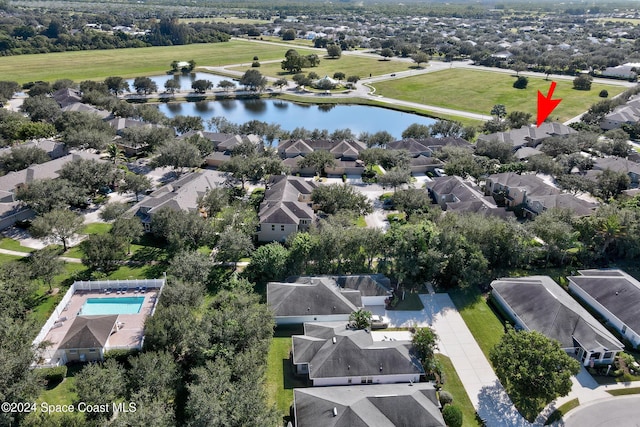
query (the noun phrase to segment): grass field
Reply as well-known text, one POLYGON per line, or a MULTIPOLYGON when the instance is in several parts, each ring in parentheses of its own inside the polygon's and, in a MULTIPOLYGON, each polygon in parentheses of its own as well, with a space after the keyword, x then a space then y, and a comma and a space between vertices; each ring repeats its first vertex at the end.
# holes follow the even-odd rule
MULTIPOLYGON (((287 49, 284 47, 239 40, 233 40, 225 43, 205 44, 196 44, 177 46, 67 52, 32 55, 6 56, 0 62, 0 74, 3 80, 14 81, 21 83, 40 80, 52 82, 59 79, 70 79, 75 81, 92 80, 100 80, 110 76, 119 76, 128 78, 161 74, 169 70, 171 62, 175 60, 194 60, 197 66, 215 66, 242 63, 251 64, 253 56, 257 55, 261 60, 282 59, 287 49)), ((299 49, 300 54, 307 54, 312 52, 299 49)))
POLYGON ((544 425, 550 425, 555 422, 562 420, 563 416, 573 409, 579 406, 579 399, 576 398, 569 401, 562 405, 550 414, 544 425))
POLYGON ((614 396, 630 395, 635 394, 640 394, 640 387, 633 387, 631 388, 617 389, 611 390, 607 390, 607 394, 608 393, 614 396))
POLYGON ((489 359, 489 352, 500 340, 504 332, 504 328, 501 322, 489 306, 484 297, 474 288, 469 289, 452 291, 449 294, 459 312, 487 359, 489 359))
POLYGON ((19 241, 9 238, 2 238, 0 241, 0 248, 3 249, 20 252, 33 252, 35 249, 27 247, 21 245, 19 241))
MULTIPOLYGON (((302 72, 306 74, 313 71, 321 77, 327 75, 331 78, 335 72, 343 72, 348 77, 356 74, 362 78, 367 77, 371 74, 375 76, 390 73, 409 70, 413 64, 407 62, 395 61, 384 61, 373 58, 354 56, 348 56, 344 55, 337 59, 329 59, 320 54, 320 66, 302 69, 302 72)), ((280 62, 275 63, 262 64, 259 70, 263 75, 274 77, 285 77, 291 81, 292 74, 282 70, 280 62)), ((235 67, 230 69, 238 71, 245 71, 251 68, 249 63, 244 67, 235 67)), ((301 49, 296 48, 300 54, 304 54, 301 49)), ((266 59, 260 56, 261 60, 266 59)))
POLYGON ((452 363, 448 357, 441 354, 436 354, 436 358, 441 365, 445 381, 443 386, 443 390, 449 392, 453 397, 453 405, 457 406, 461 409, 463 416, 463 427, 476 427, 481 425, 477 420, 475 410, 470 400, 452 363))
MULTIPOLYGON (((530 112, 535 120, 537 108, 537 91, 547 94, 551 82, 542 78, 530 77, 527 89, 521 90, 512 88, 515 77, 504 73, 464 69, 452 69, 405 78, 376 83, 374 85, 378 94, 391 98, 489 115, 493 105, 504 104, 508 112, 519 111, 530 112)), ((553 99, 563 99, 551 116, 555 120, 565 121, 582 113, 593 104, 603 99, 598 96, 601 89, 606 89, 611 97, 623 92, 624 87, 593 83, 591 91, 574 91, 572 81, 558 80, 553 99)))

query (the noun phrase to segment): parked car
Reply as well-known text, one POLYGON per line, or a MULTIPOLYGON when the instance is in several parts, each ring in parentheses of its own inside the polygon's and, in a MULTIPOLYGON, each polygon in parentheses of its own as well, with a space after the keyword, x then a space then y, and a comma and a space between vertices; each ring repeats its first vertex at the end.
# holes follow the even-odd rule
POLYGON ((389 327, 389 319, 384 316, 378 315, 372 315, 371 322, 371 329, 384 329, 389 327))

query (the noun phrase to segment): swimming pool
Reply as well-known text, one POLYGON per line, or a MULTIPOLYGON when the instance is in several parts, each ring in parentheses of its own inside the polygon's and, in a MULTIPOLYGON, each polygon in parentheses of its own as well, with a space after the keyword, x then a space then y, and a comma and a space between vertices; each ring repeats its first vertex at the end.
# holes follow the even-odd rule
POLYGON ((125 314, 137 314, 140 310, 145 298, 146 297, 143 296, 139 297, 123 297, 101 298, 88 298, 82 307, 79 315, 102 315, 125 314))

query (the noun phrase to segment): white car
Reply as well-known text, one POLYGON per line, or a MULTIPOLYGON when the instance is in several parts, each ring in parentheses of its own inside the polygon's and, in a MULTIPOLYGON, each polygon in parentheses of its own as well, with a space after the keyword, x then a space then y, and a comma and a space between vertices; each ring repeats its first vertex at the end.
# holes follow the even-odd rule
POLYGON ((389 319, 384 316, 378 315, 372 315, 371 320, 371 329, 383 329, 388 328, 389 324, 389 319))

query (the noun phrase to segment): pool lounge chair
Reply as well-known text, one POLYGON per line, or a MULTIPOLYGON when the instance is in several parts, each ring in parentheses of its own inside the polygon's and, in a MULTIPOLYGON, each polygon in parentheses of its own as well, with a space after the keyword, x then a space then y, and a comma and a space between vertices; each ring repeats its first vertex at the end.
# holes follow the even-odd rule
POLYGON ((141 289, 141 293, 145 293, 147 289, 146 287, 142 287, 141 289))

